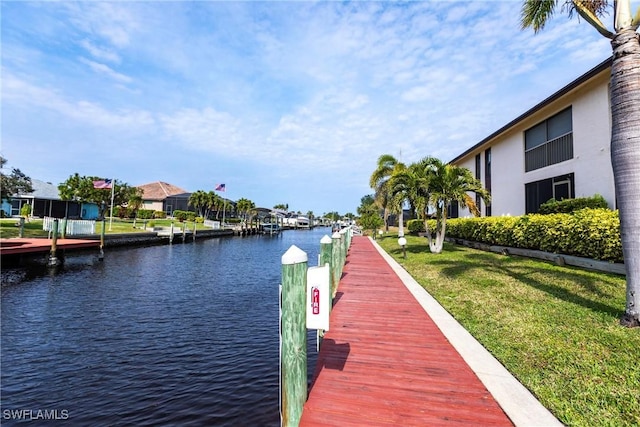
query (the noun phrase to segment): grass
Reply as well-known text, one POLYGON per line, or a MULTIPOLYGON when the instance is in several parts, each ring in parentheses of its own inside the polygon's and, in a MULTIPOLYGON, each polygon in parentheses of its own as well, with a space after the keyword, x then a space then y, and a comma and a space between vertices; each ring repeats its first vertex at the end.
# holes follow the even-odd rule
MULTIPOLYGON (((129 233, 144 232, 143 225, 145 221, 139 220, 136 221, 136 228, 133 227, 133 220, 113 219, 111 230, 108 218, 105 223, 105 234, 129 233)), ((48 232, 43 230, 43 221, 38 219, 25 222, 24 233, 24 237, 29 238, 44 237, 48 237, 48 232)), ((19 227, 16 226, 18 218, 0 219, 0 238, 10 238, 19 236, 19 227)), ((168 219, 153 219, 155 226, 170 227, 172 220, 168 219)), ((178 221, 173 221, 177 231, 182 230, 183 224, 178 221)), ((96 223, 96 234, 100 234, 101 230, 101 224, 98 220, 96 223)), ((210 229, 202 224, 197 224, 197 230, 206 229, 210 229)), ((193 222, 187 222, 188 229, 193 230, 193 222)))
POLYGON ((557 265, 542 261, 483 252, 446 243, 442 254, 431 254, 425 238, 407 236, 407 258, 403 259, 396 235, 387 234, 377 241, 396 260, 563 423, 572 426, 640 426, 640 328, 630 329, 619 326, 619 320, 625 308, 625 277, 557 265))

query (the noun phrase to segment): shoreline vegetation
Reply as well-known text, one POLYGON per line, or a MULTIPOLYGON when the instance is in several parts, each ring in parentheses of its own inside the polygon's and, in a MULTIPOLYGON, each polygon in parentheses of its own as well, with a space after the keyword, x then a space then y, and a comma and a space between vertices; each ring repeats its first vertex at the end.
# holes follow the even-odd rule
MULTIPOLYGON (((184 222, 169 219, 137 220, 134 227, 133 220, 114 219, 110 229, 109 219, 105 220, 105 234, 138 233, 143 233, 149 231, 144 228, 145 222, 149 228, 151 223, 156 227, 170 227, 173 222, 177 234, 181 232, 184 222)), ((29 221, 25 221, 24 230, 24 237, 29 238, 48 237, 48 231, 43 230, 43 219, 33 219, 29 221)), ((6 218, 0 220, 0 238, 11 238, 18 237, 20 228, 16 225, 20 218, 6 218)), ((196 223, 196 230, 211 230, 211 228, 203 225, 202 223, 196 223)), ((99 236, 101 232, 101 221, 96 221, 95 234, 99 236)), ((193 230, 194 225, 194 221, 186 222, 188 230, 193 230)))
POLYGON ((397 232, 393 230, 377 239, 382 248, 401 264, 409 273, 564 424, 575 426, 607 425, 626 426, 640 425, 640 402, 637 397, 640 380, 640 366, 637 362, 640 334, 637 328, 621 328, 618 323, 625 304, 625 278, 618 275, 589 271, 521 257, 491 253, 446 243, 441 254, 430 253, 427 239, 407 234, 406 260, 398 243, 397 232))

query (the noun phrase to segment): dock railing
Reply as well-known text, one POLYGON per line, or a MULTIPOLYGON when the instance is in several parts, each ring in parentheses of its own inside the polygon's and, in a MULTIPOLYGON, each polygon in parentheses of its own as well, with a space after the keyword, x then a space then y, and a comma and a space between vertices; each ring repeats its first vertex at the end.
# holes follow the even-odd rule
MULTIPOLYGON (((71 220, 63 219, 59 220, 63 226, 63 229, 58 228, 58 233, 63 235, 90 235, 95 234, 95 221, 91 220, 71 220), (65 221, 66 223, 66 227, 64 227, 65 221)), ((51 233, 54 229, 54 221, 57 218, 49 217, 44 217, 43 222, 43 230, 51 233)))
POLYGON ((204 226, 209 227, 216 230, 221 229, 221 222, 219 221, 208 220, 204 220, 203 224, 204 226))
POLYGON ((282 281, 280 287, 280 404, 281 426, 286 427, 298 426, 302 415, 302 410, 308 394, 307 383, 307 329, 316 329, 317 317, 326 315, 326 327, 323 329, 328 330, 329 315, 341 276, 353 235, 352 227, 347 227, 329 237, 325 235, 320 242, 319 267, 308 267, 308 255, 293 244, 282 257, 282 281), (326 276, 315 274, 318 269, 323 267, 329 270, 326 276), (316 269, 313 273, 314 281, 310 280, 310 269, 316 269), (325 276, 325 283, 318 279, 325 276))

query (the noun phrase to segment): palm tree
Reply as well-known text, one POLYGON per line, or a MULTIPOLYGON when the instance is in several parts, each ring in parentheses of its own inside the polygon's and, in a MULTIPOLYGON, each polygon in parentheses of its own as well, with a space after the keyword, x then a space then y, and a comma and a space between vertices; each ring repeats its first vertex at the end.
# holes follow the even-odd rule
POLYGON ((466 208, 475 216, 480 216, 480 211, 474 200, 468 193, 473 192, 488 203, 491 199, 488 191, 483 188, 481 182, 475 178, 470 170, 453 164, 446 164, 435 158, 427 158, 425 164, 427 168, 426 173, 430 193, 429 204, 435 209, 436 219, 435 240, 429 242, 431 251, 435 253, 441 253, 443 246, 446 230, 446 222, 448 210, 452 203, 458 203, 461 207, 466 208))
POLYGON ((431 253, 441 253, 446 232, 446 223, 448 208, 453 202, 469 209, 472 214, 479 216, 480 212, 473 199, 468 193, 473 192, 479 195, 488 202, 490 198, 489 194, 482 186, 481 182, 473 177, 472 172, 465 168, 450 164, 446 164, 434 157, 426 157, 416 163, 412 164, 404 171, 392 176, 392 194, 408 199, 416 209, 420 218, 423 219, 431 253), (436 226, 434 230, 429 230, 428 221, 430 212, 435 212, 436 218, 436 226))
POLYGON ((197 190, 197 191, 191 194, 188 200, 188 204, 194 207, 200 216, 203 216, 203 209, 206 204, 206 197, 207 197, 205 192, 201 190, 197 190))
MULTIPOLYGON (((376 170, 372 174, 370 178, 370 186, 375 192, 374 197, 378 206, 383 210, 383 217, 385 225, 385 231, 388 231, 388 218, 391 210, 397 210, 397 206, 393 206, 393 202, 392 197, 389 180, 394 173, 398 173, 405 168, 405 165, 389 154, 383 154, 378 158, 376 170)), ((402 213, 402 208, 399 212, 402 213)))
POLYGON ((429 218, 429 208, 430 192, 428 180, 426 173, 427 169, 423 164, 424 160, 410 165, 406 168, 393 175, 390 182, 392 195, 399 195, 404 199, 408 200, 413 209, 417 214, 418 218, 423 220, 425 225, 425 229, 428 230, 427 221, 429 218))
POLYGON ((127 206, 130 208, 134 215, 133 227, 135 230, 137 217, 138 210, 142 207, 143 203, 143 190, 141 189, 135 188, 130 197, 128 201, 127 206))
MULTIPOLYGON (((602 35, 610 39, 613 52, 611 71, 610 94, 612 136, 611 141, 611 157, 621 228, 621 236, 626 276, 626 310, 620 321, 623 326, 634 327, 640 326, 640 37, 637 31, 640 25, 640 8, 632 16, 630 0, 617 0, 613 2, 613 31, 608 30, 599 18, 609 13, 610 2, 606 0, 571 0, 564 3, 563 9, 571 16, 576 12, 602 35)), ((536 33, 542 29, 557 7, 557 0, 525 0, 522 9, 521 23, 523 28, 532 27, 536 33)))
POLYGON ((243 216, 245 224, 247 221, 247 217, 255 208, 255 203, 245 198, 242 198, 237 201, 236 208, 237 212, 243 216))
POLYGON ((216 219, 220 220, 220 212, 224 210, 226 210, 226 202, 224 198, 214 193, 215 197, 213 199, 213 205, 212 209, 216 209, 216 219))

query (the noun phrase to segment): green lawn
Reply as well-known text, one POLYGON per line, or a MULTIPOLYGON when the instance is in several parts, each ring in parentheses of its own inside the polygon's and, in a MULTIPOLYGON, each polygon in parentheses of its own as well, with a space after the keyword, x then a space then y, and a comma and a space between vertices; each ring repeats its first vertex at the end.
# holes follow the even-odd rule
POLYGON ((574 426, 640 426, 640 328, 629 329, 619 326, 619 319, 625 308, 625 277, 560 266, 545 262, 513 256, 505 256, 447 244, 442 254, 430 254, 425 238, 407 236, 407 258, 403 259, 396 235, 389 234, 377 241, 392 256, 516 377, 564 424, 574 426))

